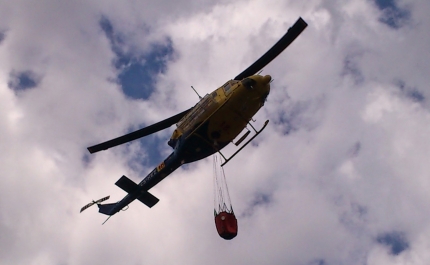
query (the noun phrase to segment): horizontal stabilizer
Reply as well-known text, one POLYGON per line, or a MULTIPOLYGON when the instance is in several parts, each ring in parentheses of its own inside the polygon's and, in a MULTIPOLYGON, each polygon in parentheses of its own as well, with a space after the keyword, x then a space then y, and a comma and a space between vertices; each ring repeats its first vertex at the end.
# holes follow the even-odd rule
POLYGON ((144 192, 144 193, 140 195, 137 199, 146 205, 150 208, 154 206, 157 202, 158 204, 159 199, 154 196, 148 192, 144 192))
POLYGON ((133 192, 137 189, 138 185, 127 177, 123 175, 115 184, 116 185, 128 193, 132 193, 133 192))
POLYGON ((103 204, 98 204, 99 210, 99 212, 110 216, 116 213, 118 211, 114 211, 114 209, 117 204, 118 203, 110 203, 112 204, 107 204, 101 205, 103 204))

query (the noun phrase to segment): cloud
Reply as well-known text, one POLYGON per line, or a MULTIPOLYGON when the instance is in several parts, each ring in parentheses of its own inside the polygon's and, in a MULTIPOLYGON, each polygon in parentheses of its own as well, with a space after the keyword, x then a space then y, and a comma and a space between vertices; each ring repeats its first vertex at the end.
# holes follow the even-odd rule
MULTIPOLYGON (((0 144, 1 148, 0 213, 0 258, 4 264, 92 264, 96 263, 181 264, 423 264, 428 260, 429 216, 428 204, 429 104, 428 4, 410 1, 383 2, 361 1, 241 1, 232 3, 223 1, 143 2, 93 1, 89 3, 62 3, 46 0, 35 3, 26 1, 0 2, 0 144), (98 214, 95 206, 79 214, 79 209, 92 200, 111 194, 111 203, 126 195, 114 184, 123 174, 137 182, 153 169, 154 165, 172 150, 165 144, 173 128, 146 139, 89 156, 85 148, 166 118, 194 105, 199 100, 189 87, 193 85, 202 94, 209 93, 243 70, 276 42, 300 15, 310 25, 295 42, 263 71, 275 79, 267 101, 255 118, 255 127, 261 127, 268 118, 270 123, 263 133, 226 165, 225 170, 234 209, 238 214, 239 234, 229 243, 219 238, 214 227, 212 201, 211 158, 180 168, 150 191, 161 200, 152 210, 137 201, 125 212, 120 212, 102 226, 105 216, 98 214), (141 94, 132 94, 144 80, 150 80, 141 94)), ((231 146, 222 151, 227 155, 236 150, 231 146)))

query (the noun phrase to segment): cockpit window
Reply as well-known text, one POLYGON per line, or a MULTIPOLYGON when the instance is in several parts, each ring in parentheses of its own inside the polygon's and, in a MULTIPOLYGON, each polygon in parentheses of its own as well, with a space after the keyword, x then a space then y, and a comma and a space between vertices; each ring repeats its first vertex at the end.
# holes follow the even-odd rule
POLYGON ((250 78, 246 78, 241 81, 244 86, 248 89, 253 89, 256 84, 256 81, 250 78))

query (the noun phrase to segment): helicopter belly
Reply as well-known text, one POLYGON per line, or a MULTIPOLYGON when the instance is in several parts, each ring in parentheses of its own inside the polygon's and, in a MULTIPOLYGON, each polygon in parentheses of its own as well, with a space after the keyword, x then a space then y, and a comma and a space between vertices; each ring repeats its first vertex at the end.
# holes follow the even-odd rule
POLYGON ((229 143, 245 128, 247 124, 261 107, 261 100, 258 99, 254 100, 249 98, 245 100, 241 100, 233 101, 228 102, 211 117, 208 125, 207 136, 212 142, 229 143))

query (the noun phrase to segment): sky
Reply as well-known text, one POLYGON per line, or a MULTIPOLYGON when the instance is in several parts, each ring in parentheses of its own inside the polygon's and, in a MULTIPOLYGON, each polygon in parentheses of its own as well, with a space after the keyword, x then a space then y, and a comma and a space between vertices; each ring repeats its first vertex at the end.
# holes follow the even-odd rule
MULTIPOLYGON (((260 0, 238 1, 215 0, 159 1, 56 1, 0 0, 0 264, 268 264, 317 265, 423 265, 430 261, 430 163, 430 125, 430 34, 430 2, 422 0, 260 0), (102 226, 106 216, 98 213, 95 206, 79 214, 80 208, 91 201, 110 195, 110 202, 119 201, 126 193, 113 184, 124 174, 137 183, 172 151, 167 142, 175 126, 141 140, 90 155, 86 148, 159 121, 191 107, 199 101, 191 86, 202 95, 209 93, 237 75, 270 48, 300 16, 310 25, 284 52, 262 71, 272 76, 271 92, 265 105, 254 117, 257 129, 270 120, 264 132, 224 167, 239 230, 236 238, 227 242, 217 235, 213 217, 213 157, 181 167, 150 191, 161 201, 151 209, 134 201, 127 211, 118 213, 102 226)), ((236 150, 233 145, 222 151, 227 156, 236 150)))

